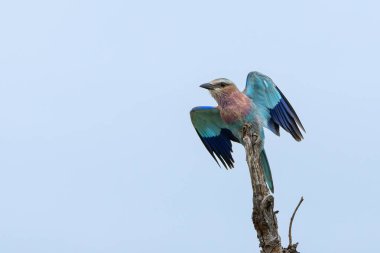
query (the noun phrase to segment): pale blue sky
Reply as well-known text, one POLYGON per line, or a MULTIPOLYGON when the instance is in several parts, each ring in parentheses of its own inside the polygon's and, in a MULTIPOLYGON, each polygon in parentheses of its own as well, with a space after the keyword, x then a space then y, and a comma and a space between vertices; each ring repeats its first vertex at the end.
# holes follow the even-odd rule
POLYGON ((307 130, 306 139, 299 144, 284 132, 280 139, 267 131, 266 151, 274 174, 276 206, 282 238, 286 245, 289 217, 302 194, 305 198, 294 223, 294 240, 300 242, 299 251, 309 253, 376 252, 379 239, 380 211, 378 124, 380 95, 379 69, 380 61, 380 5, 375 1, 168 1, 1 1, 0 7, 0 252, 7 253, 166 252, 192 253, 197 252, 258 252, 258 243, 251 222, 251 190, 243 147, 234 145, 236 168, 230 171, 219 168, 206 151, 191 125, 188 112, 194 106, 215 104, 209 94, 197 85, 218 77, 225 77, 234 81, 243 89, 247 72, 256 70, 269 75, 284 92, 298 113, 307 130))

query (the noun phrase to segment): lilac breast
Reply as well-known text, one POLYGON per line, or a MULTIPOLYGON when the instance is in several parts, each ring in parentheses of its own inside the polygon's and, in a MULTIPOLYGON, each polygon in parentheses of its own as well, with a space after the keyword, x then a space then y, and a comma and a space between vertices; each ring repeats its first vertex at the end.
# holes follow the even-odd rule
POLYGON ((252 107, 250 99, 244 94, 240 92, 239 93, 235 93, 225 99, 228 99, 224 105, 218 107, 220 108, 221 114, 222 119, 227 123, 234 123, 240 121, 244 121, 246 117, 251 111, 252 107))

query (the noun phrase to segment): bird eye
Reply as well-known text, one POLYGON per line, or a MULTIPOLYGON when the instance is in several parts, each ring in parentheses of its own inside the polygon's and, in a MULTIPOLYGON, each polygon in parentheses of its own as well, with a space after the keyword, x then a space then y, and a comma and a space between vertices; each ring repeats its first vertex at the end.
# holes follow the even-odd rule
POLYGON ((227 86, 227 84, 223 82, 222 83, 221 81, 220 86, 223 87, 227 86))

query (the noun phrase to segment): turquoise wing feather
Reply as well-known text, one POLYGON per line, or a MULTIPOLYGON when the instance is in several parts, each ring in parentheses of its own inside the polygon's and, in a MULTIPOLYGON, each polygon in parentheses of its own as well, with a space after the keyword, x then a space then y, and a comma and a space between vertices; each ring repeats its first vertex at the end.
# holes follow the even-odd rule
POLYGON ((245 90, 243 91, 247 96, 251 98, 253 102, 256 106, 259 114, 266 123, 267 121, 267 127, 276 134, 279 135, 279 126, 291 134, 296 141, 301 141, 303 138, 300 128, 305 132, 305 130, 295 111, 289 102, 280 90, 269 77, 258 72, 250 72, 247 77, 246 86, 245 90))
POLYGON ((235 141, 238 142, 238 140, 232 133, 228 128, 228 127, 221 118, 220 112, 217 108, 208 106, 200 106, 192 109, 190 113, 192 123, 201 140, 208 151, 217 163, 219 164, 218 159, 217 161, 216 156, 222 164, 223 164, 225 168, 233 168, 234 161, 232 155, 232 145, 231 141, 235 141))

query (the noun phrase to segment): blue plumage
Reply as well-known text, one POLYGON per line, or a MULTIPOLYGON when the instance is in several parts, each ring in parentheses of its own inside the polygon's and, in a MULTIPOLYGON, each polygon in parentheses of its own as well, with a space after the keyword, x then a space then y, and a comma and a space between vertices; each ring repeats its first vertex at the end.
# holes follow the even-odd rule
MULTIPOLYGON (((202 88, 207 88, 218 103, 218 107, 203 106, 193 108, 190 113, 192 122, 200 138, 208 151, 218 164, 218 159, 227 168, 233 168, 232 145, 231 140, 242 144, 241 128, 246 123, 251 123, 259 129, 259 133, 263 142, 265 137, 263 127, 267 128, 277 135, 280 135, 280 127, 291 134, 295 140, 299 141, 303 139, 300 128, 305 131, 303 126, 293 108, 287 99, 280 90, 269 77, 258 72, 250 72, 247 77, 246 86, 245 90, 241 92, 237 89, 234 83, 224 78, 214 80, 209 83, 201 85, 202 88)), ((266 181, 271 191, 274 192, 273 182, 270 168, 266 154, 263 145, 260 152, 260 164, 263 169, 266 181)))
POLYGON ((234 161, 232 157, 232 145, 231 140, 238 141, 236 138, 222 121, 219 115, 219 111, 214 107, 209 107, 204 106, 200 107, 192 108, 191 114, 191 118, 193 122, 196 126, 196 131, 206 148, 218 164, 218 159, 217 161, 216 156, 226 168, 233 168, 234 161))

